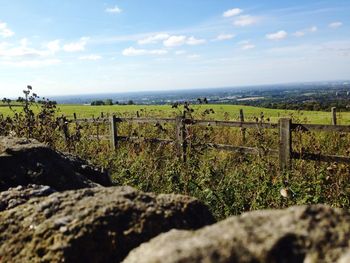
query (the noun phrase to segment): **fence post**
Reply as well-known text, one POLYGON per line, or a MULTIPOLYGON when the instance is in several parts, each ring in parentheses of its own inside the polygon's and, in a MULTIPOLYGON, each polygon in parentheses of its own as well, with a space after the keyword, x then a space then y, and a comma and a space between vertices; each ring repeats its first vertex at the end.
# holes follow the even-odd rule
POLYGON ((292 157, 292 139, 291 126, 292 122, 291 119, 287 118, 281 118, 279 121, 279 159, 281 172, 285 172, 291 169, 292 157))
POLYGON ((337 125, 337 112, 336 107, 332 107, 331 109, 332 115, 332 125, 337 125))
POLYGON ((117 149, 118 143, 118 132, 117 127, 116 116, 113 114, 110 118, 110 133, 111 139, 110 137, 111 145, 112 149, 115 150, 117 149))
MULTIPOLYGON (((246 142, 246 130, 245 128, 241 128, 242 140, 243 144, 247 143, 246 142)), ((240 121, 243 125, 244 119, 244 114, 243 109, 240 109, 239 114, 240 112, 240 121)))
POLYGON ((182 116, 177 116, 175 120, 176 122, 176 148, 178 157, 181 158, 185 163, 186 161, 186 152, 187 148, 186 137, 186 129, 184 121, 186 119, 182 116))
POLYGON ((73 114, 74 121, 76 121, 77 120, 77 116, 75 112, 73 114))

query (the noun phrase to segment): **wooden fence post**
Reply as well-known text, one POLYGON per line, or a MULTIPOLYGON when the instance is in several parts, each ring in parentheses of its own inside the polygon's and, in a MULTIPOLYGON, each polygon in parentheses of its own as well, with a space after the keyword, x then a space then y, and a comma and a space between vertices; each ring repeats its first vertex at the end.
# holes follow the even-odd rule
MULTIPOLYGON (((243 144, 247 143, 246 142, 246 130, 245 128, 241 128, 242 140, 243 144)), ((243 125, 244 119, 244 114, 243 109, 240 109, 240 121, 243 125)))
POLYGON ((185 163, 186 161, 186 152, 187 148, 186 135, 186 129, 183 116, 177 116, 175 120, 176 122, 176 148, 178 157, 181 158, 185 163))
POLYGON ((287 172, 290 168, 291 170, 292 156, 292 137, 291 126, 292 122, 291 119, 287 118, 281 118, 279 121, 279 159, 281 172, 287 172))
POLYGON ((337 125, 337 114, 336 116, 337 112, 336 107, 332 107, 331 109, 332 115, 332 125, 337 125))
POLYGON ((76 121, 77 120, 77 116, 75 112, 73 114, 74 121, 76 121))
POLYGON ((116 116, 113 114, 110 118, 110 133, 111 139, 110 137, 111 145, 112 149, 115 150, 117 149, 118 143, 118 136, 117 123, 116 116))

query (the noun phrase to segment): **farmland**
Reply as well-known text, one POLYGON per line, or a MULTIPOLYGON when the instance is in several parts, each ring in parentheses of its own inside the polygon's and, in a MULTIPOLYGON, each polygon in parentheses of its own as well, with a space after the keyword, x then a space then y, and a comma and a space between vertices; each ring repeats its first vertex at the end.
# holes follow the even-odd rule
MULTIPOLYGON (((287 173, 282 173, 279 167, 278 158, 261 154, 257 156, 226 152, 203 147, 204 142, 254 147, 263 151, 269 148, 278 149, 278 131, 255 128, 246 130, 246 141, 243 142, 240 129, 227 127, 202 127, 188 126, 188 159, 184 163, 178 156, 174 144, 157 144, 144 142, 141 138, 153 138, 174 139, 175 132, 173 124, 164 125, 136 124, 123 123, 118 126, 118 134, 122 136, 132 136, 140 139, 132 142, 120 142, 116 150, 111 149, 109 142, 101 136, 109 134, 108 124, 90 123, 70 124, 69 129, 69 136, 64 140, 56 118, 63 115, 72 120, 74 112, 78 118, 98 118, 103 111, 104 116, 115 114, 121 117, 135 117, 137 113, 141 117, 172 117, 182 114, 185 106, 179 105, 176 109, 169 105, 120 105, 104 106, 58 105, 57 111, 51 113, 41 105, 34 104, 30 106, 34 113, 20 114, 16 117, 7 107, 0 107, 1 114, 14 117, 12 121, 1 119, 4 129, 0 130, 3 135, 14 134, 18 136, 28 136, 48 143, 59 150, 74 153, 109 171, 115 185, 130 185, 146 192, 187 194, 198 198, 207 204, 218 219, 247 211, 265 208, 281 208, 296 204, 324 203, 339 207, 350 207, 349 165, 334 163, 294 160, 292 169, 287 173), (290 193, 287 198, 280 195, 281 189, 288 189, 290 193)), ((250 106, 209 104, 195 104, 190 106, 189 118, 213 120, 239 120, 239 109, 243 109, 246 121, 260 121, 276 123, 280 117, 292 117, 294 122, 324 124, 331 124, 331 113, 318 111, 301 111, 268 109, 250 106)), ((293 132, 293 151, 298 152, 308 152, 349 156, 350 135, 333 132, 293 132)), ((349 125, 350 112, 339 112, 338 116, 338 124, 349 125)), ((17 112, 21 113, 21 107, 13 107, 17 112)))
MULTIPOLYGON (((271 109, 250 106, 236 105, 204 104, 202 105, 193 105, 192 107, 195 113, 195 117, 204 119, 204 117, 200 115, 207 109, 213 109, 214 113, 210 114, 210 116, 206 116, 206 118, 221 120, 239 120, 239 110, 243 109, 246 121, 253 120, 255 118, 260 118, 262 112, 264 114, 265 120, 268 119, 272 122, 277 122, 280 117, 291 117, 294 122, 312 123, 319 124, 331 124, 331 113, 324 111, 301 111, 293 110, 271 109)), ((58 115, 64 115, 72 119, 75 112, 78 118, 86 118, 99 117, 102 111, 105 115, 114 113, 118 116, 136 116, 137 111, 141 117, 173 117, 181 114, 181 110, 172 108, 171 105, 120 105, 102 106, 76 105, 62 104, 58 106, 58 115)), ((338 112, 338 124, 345 125, 350 125, 350 112, 338 112)), ((13 113, 8 107, 4 106, 0 108, 0 113, 4 115, 12 115, 13 113)), ((13 107, 14 110, 18 111, 22 108, 17 107, 13 107)), ((34 111, 38 111, 40 109, 33 107, 34 111)))

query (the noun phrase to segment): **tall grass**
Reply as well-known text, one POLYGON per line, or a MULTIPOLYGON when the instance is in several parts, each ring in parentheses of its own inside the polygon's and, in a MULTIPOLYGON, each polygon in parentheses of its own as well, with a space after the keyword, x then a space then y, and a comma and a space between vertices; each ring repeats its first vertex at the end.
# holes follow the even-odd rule
MULTIPOLYGON (((296 204, 326 203, 332 206, 350 208, 350 174, 348 165, 297 160, 293 161, 293 169, 287 174, 281 174, 277 158, 263 155, 253 156, 225 152, 203 147, 203 142, 207 142, 242 145, 243 143, 240 129, 224 127, 219 128, 207 126, 208 127, 187 126, 188 139, 189 144, 187 161, 183 162, 177 155, 174 145, 165 143, 155 144, 143 142, 142 137, 174 139, 175 127, 170 124, 161 125, 121 123, 118 128, 120 135, 139 137, 140 140, 132 142, 120 142, 116 151, 112 150, 108 142, 102 136, 109 134, 109 123, 69 123, 69 134, 64 137, 63 123, 70 122, 63 116, 57 117, 57 112, 47 103, 27 116, 24 111, 12 117, 0 117, 1 128, 0 133, 32 137, 45 142, 60 150, 72 152, 108 170, 115 185, 131 185, 141 190, 159 193, 172 193, 187 194, 198 198, 207 204, 218 219, 247 211, 266 208, 281 208, 296 204), (31 132, 22 131, 24 126, 28 122, 28 117, 31 122, 31 132), (288 191, 288 197, 281 195, 281 188, 288 191)), ((350 155, 350 135, 341 133, 309 132, 293 132, 293 151, 309 151, 322 153, 350 155)), ((246 135, 247 139, 245 145, 265 149, 278 147, 278 130, 248 129, 246 135)), ((216 108, 209 112, 207 107, 195 106, 188 114, 189 118, 216 119, 217 115, 216 108)), ((163 112, 144 111, 140 113, 143 117, 160 116, 163 112)), ((172 117, 182 112, 183 106, 172 111, 172 117)), ((222 119, 233 119, 238 117, 223 113, 222 119)), ((294 116, 295 121, 309 121, 302 116, 294 116)), ((23 101, 22 107, 36 107, 36 104, 27 104, 23 101)), ((132 116, 134 112, 119 113, 120 116, 132 116)), ((268 121, 269 116, 265 113, 264 121, 268 121)))

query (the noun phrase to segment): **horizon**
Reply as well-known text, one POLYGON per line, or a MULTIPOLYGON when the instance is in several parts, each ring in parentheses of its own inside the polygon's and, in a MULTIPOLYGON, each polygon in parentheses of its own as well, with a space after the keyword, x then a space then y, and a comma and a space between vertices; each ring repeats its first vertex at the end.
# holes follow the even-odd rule
POLYGON ((175 3, 153 0, 141 2, 133 0, 127 1, 106 1, 102 3, 96 0, 87 2, 80 0, 73 3, 67 0, 38 3, 32 0, 24 2, 19 0, 9 2, 0 0, 1 7, 0 15, 0 97, 15 97, 28 85, 32 85, 36 93, 47 96, 76 96, 80 94, 106 94, 110 93, 174 91, 217 88, 232 88, 312 82, 324 82, 350 79, 350 33, 349 19, 350 4, 347 0, 325 1, 270 1, 263 5, 257 0, 233 1, 196 0, 190 1, 180 0, 175 3))
MULTIPOLYGON (((317 81, 297 82, 275 83, 271 83, 256 85, 250 85, 232 86, 210 87, 206 87, 188 88, 184 89, 152 90, 139 90, 131 91, 109 92, 102 92, 98 93, 98 92, 76 94, 72 94, 54 95, 56 94, 46 96, 46 95, 40 97, 48 97, 57 98, 62 97, 83 96, 81 97, 88 96, 92 96, 97 95, 101 96, 106 95, 110 95, 142 93, 146 94, 153 93, 168 93, 177 92, 179 93, 184 92, 199 91, 201 90, 206 91, 210 91, 230 89, 239 91, 241 90, 253 88, 264 88, 280 86, 281 88, 292 85, 307 85, 318 84, 316 85, 324 84, 333 83, 331 84, 345 82, 347 83, 350 82, 350 77, 349 79, 337 80, 325 80, 317 81)), ((34 90, 35 92, 35 87, 34 90)))

